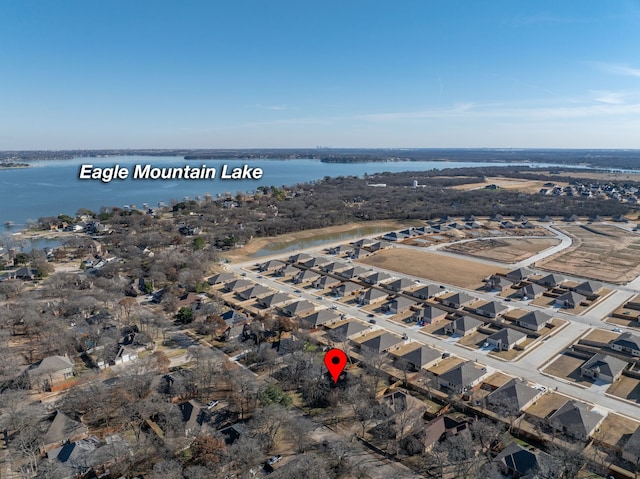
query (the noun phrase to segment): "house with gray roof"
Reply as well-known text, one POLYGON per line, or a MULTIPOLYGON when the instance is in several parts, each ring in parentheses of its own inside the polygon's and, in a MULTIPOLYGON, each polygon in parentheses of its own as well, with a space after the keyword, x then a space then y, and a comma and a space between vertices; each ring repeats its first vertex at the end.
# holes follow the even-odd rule
POLYGON ((470 316, 465 315, 455 320, 444 326, 444 331, 448 334, 457 334, 461 336, 465 336, 474 332, 481 326, 484 324, 483 322, 474 318, 470 316))
POLYGON ((369 246, 368 249, 372 252, 378 251, 384 249, 392 247, 391 243, 390 243, 386 241, 377 241, 369 246))
POLYGON ((495 301, 490 301, 481 305, 475 309, 476 314, 486 317, 491 318, 495 318, 500 315, 509 310, 509 308, 495 301))
POLYGON ((511 349, 515 346, 525 341, 527 337, 526 334, 511 328, 504 328, 487 337, 487 342, 499 351, 506 351, 511 349))
POLYGON ((242 299, 247 300, 261 296, 271 293, 274 293, 275 291, 269 288, 259 284, 258 284, 236 293, 238 297, 242 299))
POLYGON ((353 295, 357 292, 361 291, 364 287, 356 282, 348 281, 335 286, 332 288, 333 294, 338 297, 345 297, 353 295))
POLYGON ((609 342, 610 348, 616 351, 626 353, 636 357, 640 357, 640 337, 632 334, 628 332, 623 333, 617 338, 609 342))
POLYGON ((256 298, 259 305, 265 308, 271 308, 277 306, 293 299, 293 297, 287 294, 278 292, 264 297, 256 298))
POLYGON ((354 247, 347 245, 340 245, 335 247, 328 250, 329 253, 335 255, 347 254, 353 251, 354 247))
POLYGON ((414 371, 418 371, 422 368, 428 368, 437 364, 441 358, 441 353, 437 350, 429 346, 423 345, 401 355, 395 355, 397 359, 403 361, 414 371))
POLYGON ((237 292, 248 288, 256 284, 246 279, 235 279, 224 284, 224 289, 230 292, 237 292))
POLYGON ((392 314, 399 314, 409 310, 417 304, 416 302, 410 299, 400 296, 398 296, 382 306, 382 311, 387 311, 392 314))
POLYGON ((502 292, 512 287, 513 286, 513 282, 504 277, 497 275, 492 275, 485 283, 485 289, 488 291, 498 291, 502 292))
POLYGON ((523 299, 535 299, 541 297, 547 290, 547 288, 541 285, 535 283, 531 283, 521 287, 518 291, 516 295, 523 299))
POLYGON ((640 460, 640 428, 639 426, 631 436, 630 436, 622 450, 622 457, 633 464, 637 464, 640 460))
POLYGON ((567 436, 581 440, 587 440, 602 422, 606 418, 600 414, 589 409, 587 404, 574 400, 569 400, 548 418, 550 426, 567 436))
POLYGON ((365 276, 361 276, 362 281, 369 284, 373 285, 391 280, 392 276, 384 272, 374 272, 365 276))
POLYGON ((554 288, 560 285, 566 281, 566 278, 560 275, 556 274, 550 274, 536 281, 541 285, 549 287, 554 288))
POLYGON ((375 288, 371 288, 361 293, 357 297, 357 301, 362 305, 367 305, 376 303, 382 301, 386 299, 388 295, 387 293, 375 288))
POLYGON ((470 389, 480 383, 482 378, 486 375, 486 371, 476 367, 474 361, 468 361, 458 365, 442 374, 438 376, 438 381, 441 387, 452 391, 456 393, 461 393, 470 389))
POLYGON ((293 278, 293 282, 297 284, 308 283, 312 282, 319 278, 320 278, 320 274, 314 272, 310 270, 305 270, 300 272, 293 278))
POLYGON ((294 276, 299 273, 300 273, 301 270, 291 265, 287 265, 275 271, 275 276, 282 277, 294 276))
POLYGON ((66 442, 79 440, 88 436, 88 428, 80 422, 72 419, 64 413, 56 410, 52 415, 47 418, 48 426, 45 434, 42 436, 41 441, 43 453, 54 447, 59 446, 66 442))
POLYGON ((528 279, 529 277, 533 275, 533 271, 525 267, 521 267, 506 273, 505 277, 515 283, 521 281, 528 279))
POLYGON ((304 266, 308 268, 320 268, 330 263, 331 261, 325 258, 321 257, 314 257, 302 262, 299 262, 304 266))
POLYGON ((445 311, 437 308, 433 306, 426 306, 423 308, 419 309, 415 312, 413 316, 416 321, 421 321, 427 324, 432 324, 445 319, 448 313, 445 311))
POLYGON ((333 277, 324 275, 317 279, 312 282, 312 286, 317 289, 322 289, 331 288, 340 284, 341 281, 333 277))
POLYGON ((24 372, 30 388, 45 391, 51 391, 75 375, 75 367, 73 361, 67 356, 62 356, 59 355, 46 357, 36 363, 29 366, 24 372))
POLYGON ((408 294, 419 299, 425 300, 445 294, 446 290, 435 285, 429 284, 409 293, 408 294))
POLYGON ((415 282, 406 278, 401 278, 396 280, 389 283, 385 284, 385 287, 390 290, 395 292, 399 292, 410 288, 415 286, 415 282))
POLYGON ((207 282, 211 285, 215 285, 228 282, 233 280, 236 278, 235 274, 228 272, 223 272, 218 274, 214 275, 207 279, 207 282))
POLYGON ((584 296, 573 291, 569 291, 555 298, 555 304, 560 307, 566 309, 572 309, 579 305, 588 299, 584 296))
POLYGON ((542 395, 544 391, 530 387, 526 382, 518 378, 514 378, 509 381, 491 393, 486 398, 487 404, 489 408, 497 412, 505 412, 509 415, 514 415, 530 406, 542 395))
POLYGON ((271 260, 264 263, 260 264, 259 269, 259 271, 263 272, 274 271, 281 268, 285 266, 285 262, 278 260, 271 260))
POLYGON ((368 270, 360 266, 355 266, 353 267, 343 271, 337 272, 336 274, 347 279, 351 279, 359 277, 367 273, 368 270))
POLYGON ((304 253, 299 253, 289 257, 288 262, 291 263, 299 263, 301 264, 308 260, 312 259, 312 256, 304 253))
POLYGON ((597 353, 583 364, 581 367, 581 376, 597 379, 608 382, 613 382, 619 378, 628 364, 627 362, 614 357, 599 353, 597 353))
POLYGON ((442 299, 441 302, 444 305, 456 309, 458 309, 471 303, 474 301, 474 297, 464 292, 459 292, 461 293, 456 293, 448 297, 442 299))
POLYGON ((403 343, 404 340, 400 337, 390 333, 385 332, 380 335, 369 339, 361 343, 360 344, 361 349, 370 353, 379 354, 389 351, 390 349, 403 343))
POLYGON ((363 238, 352 243, 354 246, 359 248, 368 247, 375 243, 375 240, 367 238, 363 238))
POLYGON ((321 269, 325 272, 329 273, 333 273, 339 271, 349 268, 349 266, 347 263, 337 262, 331 262, 331 263, 324 265, 321 269))
POLYGON ((296 301, 297 302, 290 303, 280 308, 282 313, 286 315, 291 317, 296 316, 310 312, 315 311, 315 305, 309 301, 306 300, 296 301))
POLYGON ((516 320, 516 324, 521 327, 535 331, 539 331, 542 329, 551 321, 552 317, 544 312, 538 310, 530 311, 516 320))
POLYGON ((330 330, 330 336, 343 339, 351 339, 361 334, 366 331, 368 331, 371 329, 365 323, 358 321, 348 321, 330 330))
POLYGON ((382 239, 390 242, 394 242, 401 241, 409 237, 405 234, 401 232, 389 232, 382 237, 382 239))
POLYGON ((585 281, 574 288, 575 291, 580 294, 585 296, 590 297, 597 295, 603 288, 603 284, 599 282, 595 281, 585 281))
POLYGON ((538 455, 530 450, 525 448, 518 444, 513 443, 503 449, 494 459, 501 471, 505 474, 517 479, 521 478, 530 479, 534 478, 533 472, 538 468, 538 455))
POLYGON ((333 323, 338 321, 340 318, 339 314, 331 310, 324 309, 315 312, 300 319, 310 327, 315 328, 324 325, 333 323))

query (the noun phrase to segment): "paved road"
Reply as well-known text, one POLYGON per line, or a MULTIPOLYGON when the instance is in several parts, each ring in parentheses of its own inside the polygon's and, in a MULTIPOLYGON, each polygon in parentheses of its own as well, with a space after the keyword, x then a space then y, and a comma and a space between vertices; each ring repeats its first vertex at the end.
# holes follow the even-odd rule
MULTIPOLYGON (((613 411, 640 420, 640 406, 604 395, 605 387, 587 389, 543 374, 537 369, 560 352, 590 329, 596 327, 611 329, 603 320, 613 310, 636 294, 640 294, 640 276, 633 281, 623 286, 608 284, 604 286, 615 291, 597 305, 580 315, 569 314, 552 307, 541 308, 522 301, 505 302, 494 293, 465 290, 451 285, 445 285, 449 291, 464 291, 479 299, 500 301, 507 306, 527 310, 543 310, 556 317, 570 322, 567 326, 534 349, 518 361, 506 362, 487 355, 487 351, 467 349, 450 341, 446 341, 424 334, 415 326, 409 328, 389 320, 387 316, 376 315, 376 325, 369 327, 376 329, 381 328, 401 335, 407 334, 408 340, 433 346, 465 359, 479 362, 493 369, 499 370, 517 377, 522 377, 546 387, 591 403, 602 409, 613 411)), ((238 274, 246 274, 248 278, 277 290, 283 291, 328 307, 335 306, 337 311, 366 322, 367 314, 358 308, 335 302, 328 298, 318 296, 307 290, 301 290, 294 285, 280 283, 269 277, 250 271, 249 267, 255 264, 256 260, 246 263, 227 265, 230 270, 238 274)), ((513 268, 530 265, 571 246, 571 238, 553 227, 544 225, 550 231, 562 242, 515 265, 486 260, 484 262, 502 268, 513 268)), ((376 270, 385 271, 396 277, 404 277, 424 282, 424 278, 402 275, 390 270, 376 268, 376 270)), ((320 248, 316 247, 304 251, 322 255, 320 248)), ((446 254, 436 248, 431 251, 440 254, 446 254)), ((269 258, 260 258, 261 263, 269 258)), ((405 245, 396 245, 400 247, 410 247, 405 245)), ((419 248, 423 251, 431 248, 419 248)), ((343 244, 344 240, 336 243, 343 244)))

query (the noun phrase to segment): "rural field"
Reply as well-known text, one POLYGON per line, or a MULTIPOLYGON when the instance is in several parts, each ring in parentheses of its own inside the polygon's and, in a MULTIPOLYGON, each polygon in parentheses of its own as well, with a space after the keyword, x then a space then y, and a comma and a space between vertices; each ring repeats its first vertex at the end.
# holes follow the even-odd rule
MULTIPOLYGON (((494 184, 503 189, 520 191, 528 193, 537 193, 544 185, 545 181, 537 180, 532 180, 520 178, 498 177, 487 177, 486 182, 466 184, 454 186, 451 189, 464 190, 470 190, 483 188, 489 185, 494 184)), ((559 185, 563 186, 567 183, 558 183, 559 185)))
POLYGON ((640 275, 640 236, 623 230, 611 225, 593 224, 591 225, 564 225, 556 227, 571 236, 575 242, 573 247, 536 264, 542 269, 591 278, 614 283, 625 283, 640 275))
POLYGON ((523 238, 503 239, 482 239, 450 245, 444 248, 445 251, 468 255, 508 263, 515 263, 526 259, 544 250, 559 244, 560 240, 550 238, 546 239, 538 238, 523 238))
POLYGON ((483 279, 495 273, 506 273, 507 269, 501 268, 479 263, 469 260, 454 258, 424 251, 417 251, 401 248, 393 248, 380 251, 358 261, 360 263, 427 279, 436 282, 440 282, 465 288, 473 289, 479 285, 483 279))

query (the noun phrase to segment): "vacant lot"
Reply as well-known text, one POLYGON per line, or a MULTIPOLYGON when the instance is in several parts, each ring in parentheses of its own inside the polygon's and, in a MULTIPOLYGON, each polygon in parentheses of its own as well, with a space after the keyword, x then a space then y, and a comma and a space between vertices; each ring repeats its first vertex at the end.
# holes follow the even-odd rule
POLYGON ((466 288, 473 288, 481 283, 483 279, 494 273, 506 273, 508 269, 503 269, 469 260, 454 258, 424 251, 417 251, 401 248, 395 248, 380 251, 359 261, 361 263, 431 280, 466 288))
POLYGON ((622 375, 619 380, 613 383, 609 388, 607 392, 611 394, 631 401, 640 402, 640 380, 622 375))
POLYGON ((531 406, 527 408, 526 413, 532 416, 543 419, 548 417, 565 404, 570 399, 566 396, 554 393, 548 393, 543 395, 531 406))
MULTIPOLYGON (((538 180, 533 180, 518 178, 494 177, 487 177, 486 182, 480 183, 475 183, 453 186, 452 189, 463 190, 470 190, 484 188, 488 185, 493 184, 498 186, 502 189, 515 190, 530 193, 537 193, 543 186, 545 182, 538 180)), ((559 183, 561 185, 565 184, 559 183)))
POLYGON ((444 248, 447 251, 499 261, 509 263, 515 263, 526 259, 561 242, 556 239, 539 239, 533 238, 521 237, 519 238, 482 239, 456 244, 450 245, 444 248))
POLYGON ((626 417, 624 417, 614 413, 609 413, 594 435, 594 438, 608 445, 613 446, 623 447, 628 439, 640 425, 640 423, 633 421, 626 417))
POLYGON ((611 225, 592 224, 590 225, 563 225, 557 227, 573 238, 574 244, 571 248, 551 257, 536 265, 543 269, 562 272, 573 275, 597 279, 615 283, 625 283, 640 275, 640 237, 636 234, 628 232, 611 225))
POLYGON ((545 373, 561 378, 569 380, 588 387, 593 383, 587 379, 582 377, 581 374, 580 367, 584 364, 585 360, 568 354, 562 354, 544 369, 545 373))

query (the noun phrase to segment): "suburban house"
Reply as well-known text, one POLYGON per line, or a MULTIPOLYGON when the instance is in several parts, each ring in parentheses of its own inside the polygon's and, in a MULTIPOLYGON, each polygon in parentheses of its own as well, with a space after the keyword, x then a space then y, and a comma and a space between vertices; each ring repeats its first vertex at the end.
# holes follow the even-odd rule
POLYGON ((367 273, 366 269, 360 266, 355 266, 351 268, 343 271, 341 271, 337 274, 347 279, 351 279, 359 277, 367 273))
POLYGON ((204 407, 200 403, 195 400, 190 400, 179 405, 180 412, 182 413, 182 419, 184 424, 186 436, 196 436, 201 432, 202 426, 208 421, 208 415, 204 407))
POLYGON ((368 248, 371 252, 379 251, 380 250, 391 247, 390 243, 386 241, 377 241, 370 245, 368 248))
POLYGON ((330 273, 334 273, 348 268, 349 266, 348 264, 339 262, 332 262, 320 268, 325 272, 330 273))
POLYGON ((515 283, 526 280, 533 275, 533 271, 524 267, 519 268, 506 273, 505 277, 509 280, 515 283))
POLYGON ((49 423, 45 434, 41 437, 42 451, 45 452, 55 447, 60 446, 67 442, 73 441, 77 441, 84 438, 88 435, 88 428, 80 422, 72 419, 63 413, 57 410, 45 420, 49 423))
POLYGON ((516 320, 516 324, 521 327, 535 331, 539 331, 545 327, 553 317, 543 312, 538 310, 534 310, 527 313, 516 320))
POLYGON ((227 272, 223 272, 218 274, 217 274, 207 279, 207 282, 211 285, 215 285, 228 282, 233 280, 237 277, 232 273, 227 272))
POLYGON ((224 283, 224 289, 229 292, 235 292, 243 290, 248 288, 256 284, 251 281, 244 279, 237 279, 224 283))
POLYGON ((557 287, 566 281, 566 278, 560 275, 556 274, 550 274, 536 281, 541 285, 553 288, 557 287))
POLYGON ((309 301, 305 300, 301 300, 296 302, 290 303, 280 308, 282 313, 290 317, 297 316, 306 313, 311 312, 315 310, 315 305, 309 301))
POLYGON ((24 372, 30 388, 45 391, 51 391, 75 375, 75 367, 73 361, 66 355, 64 356, 49 356, 28 367, 24 372))
POLYGON ((259 305, 265 308, 271 308, 277 306, 293 299, 293 297, 287 294, 283 293, 275 293, 264 297, 256 298, 259 305))
POLYGON ((626 367, 628 363, 627 362, 614 357, 599 353, 597 353, 583 364, 581 367, 581 376, 597 379, 608 382, 613 382, 619 378, 626 367))
POLYGON ((410 288, 415 286, 415 282, 410 280, 406 278, 400 278, 385 285, 386 288, 390 290, 395 292, 399 292, 410 288))
POLYGON ((366 238, 358 240, 352 243, 354 246, 359 248, 368 247, 375 243, 375 240, 371 239, 366 238))
POLYGON ((589 409, 585 403, 574 400, 569 400, 555 412, 550 416, 549 421, 551 427, 568 436, 581 440, 587 440, 598 427, 605 418, 600 414, 589 409))
POLYGON ((517 293, 518 296, 523 299, 535 299, 542 296, 547 290, 547 288, 538 284, 534 283, 530 283, 520 288, 517 293))
POLYGON ((431 284, 429 284, 415 291, 408 293, 412 296, 422 300, 426 300, 440 295, 445 294, 446 290, 431 284))
POLYGON ((285 266, 285 263, 281 261, 277 260, 271 260, 264 263, 260 264, 259 269, 259 271, 264 272, 274 271, 279 269, 285 266))
POLYGON ((578 306, 582 303, 588 299, 585 296, 571 291, 569 291, 555 298, 555 304, 562 308, 568 309, 572 309, 578 306))
POLYGON ((484 324, 483 322, 474 318, 470 316, 465 315, 451 322, 444 326, 444 331, 448 334, 457 334, 461 336, 465 336, 474 332, 481 326, 484 324))
POLYGON ((391 280, 392 276, 386 273, 382 272, 375 272, 366 276, 361 276, 362 281, 369 284, 373 285, 387 281, 391 280))
POLYGON ((432 306, 426 306, 426 307, 419 309, 415 312, 413 316, 416 321, 421 321, 427 324, 432 324, 445 319, 448 313, 445 311, 432 306))
POLYGON ((384 311, 387 311, 392 314, 399 314, 409 310, 417 304, 416 302, 410 299, 400 296, 384 304, 381 309, 384 311))
POLYGON ((363 352, 367 352, 375 354, 380 354, 389 351, 393 347, 402 344, 404 340, 396 335, 384 331, 381 335, 368 339, 360 344, 361 349, 363 352))
POLYGON ((636 357, 640 357, 640 337, 639 337, 628 332, 625 332, 615 339, 609 342, 610 348, 616 351, 623 352, 631 355, 636 357))
POLYGON ((488 407, 493 410, 500 413, 507 413, 504 415, 513 415, 527 408, 534 403, 543 393, 543 391, 528 386, 526 382, 518 378, 514 378, 489 394, 486 398, 488 407))
POLYGON ((299 272, 293 279, 293 283, 300 284, 310 282, 312 282, 320 278, 320 274, 314 272, 310 270, 305 270, 299 272))
POLYGON ((348 321, 336 327, 331 329, 330 336, 341 340, 350 339, 362 334, 364 331, 368 331, 370 328, 365 324, 359 321, 348 321))
POLYGON ((353 251, 353 247, 352 246, 344 245, 339 245, 339 246, 331 248, 328 250, 329 254, 338 255, 347 254, 353 251))
POLYGON ((222 320, 227 324, 227 328, 225 335, 228 339, 237 337, 242 333, 244 329, 244 325, 250 322, 249 318, 245 315, 238 312, 234 310, 229 310, 221 315, 222 320))
POLYGON ((511 328, 504 328, 494 333, 487 338, 487 342, 497 350, 506 351, 511 349, 515 346, 525 341, 527 337, 526 334, 511 328))
POLYGON ((257 284, 249 288, 238 292, 237 291, 237 296, 244 300, 247 300, 261 296, 271 293, 274 293, 274 290, 259 284, 257 284))
POLYGON ((455 293, 448 297, 442 299, 441 303, 446 306, 456 309, 458 309, 473 302, 474 301, 474 297, 466 293, 463 292, 459 293, 455 293))
POLYGON ((576 292, 587 297, 591 297, 597 295, 603 288, 603 284, 595 281, 586 281, 573 288, 576 292))
POLYGON ((486 317, 491 318, 495 318, 501 314, 507 311, 509 308, 495 301, 490 301, 480 306, 475 309, 476 314, 486 317))
POLYGON ((305 261, 301 261, 300 263, 307 268, 320 268, 330 263, 330 261, 329 260, 324 258, 315 257, 309 259, 305 261))
POLYGON ((333 294, 338 297, 346 297, 355 293, 362 290, 364 286, 354 282, 348 281, 343 283, 332 288, 333 294))
MULTIPOLYGON (((405 391, 401 390, 395 390, 383 396, 381 403, 388 407, 391 413, 391 420, 393 421, 396 414, 408 411, 412 417, 418 419, 425 413, 428 408, 424 402, 412 396, 405 391)), ((408 435, 414 427, 417 421, 404 421, 399 424, 396 421, 396 439, 400 439, 408 435)))
POLYGON ((448 389, 456 393, 461 393, 470 389, 479 384, 487 372, 476 367, 474 361, 468 361, 458 365, 442 374, 438 376, 438 381, 441 387, 448 389))
POLYGON ((441 440, 444 435, 456 435, 468 429, 469 422, 448 416, 443 414, 443 415, 438 416, 425 424, 421 437, 426 452, 430 451, 436 443, 437 444, 441 440))
POLYGON ((324 309, 315 312, 300 319, 313 328, 332 323, 336 322, 341 318, 338 314, 330 310, 324 309))
POLYGON ((508 475, 516 479, 534 477, 531 473, 535 471, 538 465, 538 458, 537 454, 515 443, 509 445, 498 454, 494 459, 503 474, 508 475))
POLYGON ((277 270, 275 273, 276 276, 281 277, 295 276, 296 274, 300 273, 300 269, 296 267, 291 265, 287 265, 277 270))
POLYGON ((437 350, 429 346, 423 345, 415 349, 400 355, 396 355, 397 359, 403 361, 414 371, 418 371, 422 368, 428 368, 437 364, 441 358, 441 353, 437 350))
POLYGON ((323 289, 330 288, 336 286, 340 284, 340 280, 330 276, 322 276, 314 281, 313 280, 312 286, 317 289, 323 289))
POLYGON ((408 236, 403 233, 399 232, 389 232, 382 237, 384 240, 392 242, 401 241, 407 238, 408 236))
POLYGON ((299 263, 301 264, 313 258, 309 255, 304 253, 298 253, 300 254, 296 254, 289 257, 288 262, 293 264, 295 263, 299 263))
POLYGON ((512 287, 514 282, 504 277, 497 275, 492 275, 485 283, 485 289, 488 291, 497 291, 502 292, 512 287))
POLYGON ((387 293, 375 288, 371 288, 361 293, 356 297, 359 304, 366 305, 373 304, 384 300, 388 297, 387 293))

